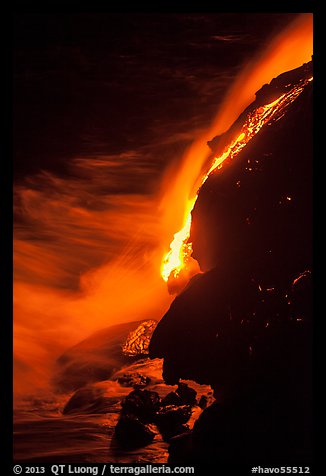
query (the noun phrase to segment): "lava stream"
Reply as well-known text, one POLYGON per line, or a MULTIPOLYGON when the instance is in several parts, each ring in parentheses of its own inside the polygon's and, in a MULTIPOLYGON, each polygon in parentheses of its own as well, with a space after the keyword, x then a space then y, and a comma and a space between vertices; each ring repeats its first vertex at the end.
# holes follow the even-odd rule
MULTIPOLYGON (((212 173, 218 169, 221 169, 227 161, 236 157, 239 153, 260 130, 266 124, 281 119, 286 112, 288 107, 302 92, 308 83, 313 80, 312 76, 311 78, 303 80, 284 93, 272 102, 264 106, 258 107, 248 114, 237 138, 231 142, 222 155, 213 159, 213 162, 207 173, 201 178, 201 187, 212 173)), ((191 223, 191 214, 198 196, 200 187, 195 196, 188 200, 183 227, 178 232, 174 234, 174 238, 170 245, 170 250, 165 256, 162 263, 161 272, 162 278, 167 282, 171 276, 175 279, 177 279, 181 271, 186 268, 190 260, 192 252, 192 243, 188 241, 190 235, 191 223)))

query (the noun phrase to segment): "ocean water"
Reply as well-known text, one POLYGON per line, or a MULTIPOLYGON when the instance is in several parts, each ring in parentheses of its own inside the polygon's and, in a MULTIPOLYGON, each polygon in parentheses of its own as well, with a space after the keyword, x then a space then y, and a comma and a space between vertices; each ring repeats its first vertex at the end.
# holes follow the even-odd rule
MULTIPOLYGON (((162 359, 151 360, 145 358, 119 370, 108 380, 88 385, 87 388, 93 390, 94 396, 99 389, 106 400, 105 408, 100 409, 100 414, 89 413, 88 404, 92 401, 91 397, 86 403, 71 414, 63 414, 63 409, 70 397, 71 393, 60 395, 54 393, 36 397, 30 396, 18 404, 14 413, 14 461, 19 462, 35 462, 71 463, 90 462, 141 463, 147 462, 160 463, 167 462, 168 454, 168 443, 164 441, 159 431, 151 444, 136 449, 126 450, 121 447, 114 437, 114 430, 120 414, 122 399, 134 389, 120 385, 116 379, 125 374, 140 374, 148 377, 152 380, 145 389, 157 391, 162 398, 171 391, 175 390, 177 386, 169 386, 164 383, 161 376, 162 368, 162 359)), ((213 401, 212 392, 210 386, 200 385, 190 381, 184 381, 197 390, 197 400, 202 395, 208 395, 208 400, 213 401)), ((199 407, 195 406, 188 424, 190 429, 202 411, 199 407)))

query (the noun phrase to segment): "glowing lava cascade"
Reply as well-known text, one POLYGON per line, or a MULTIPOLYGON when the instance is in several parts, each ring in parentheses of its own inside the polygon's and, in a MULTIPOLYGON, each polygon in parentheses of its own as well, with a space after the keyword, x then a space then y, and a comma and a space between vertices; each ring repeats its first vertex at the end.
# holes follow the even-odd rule
MULTIPOLYGON (((261 129, 264 125, 280 120, 286 112, 288 107, 302 92, 313 77, 300 80, 296 85, 289 85, 290 87, 276 99, 268 104, 256 108, 252 111, 248 113, 239 133, 235 139, 231 141, 220 156, 214 158, 211 166, 207 172, 201 179, 201 187, 205 182, 212 172, 222 168, 224 164, 236 157, 240 152, 261 129)), ((165 281, 178 278, 182 270, 187 269, 191 259, 192 249, 192 244, 189 240, 191 225, 191 214, 198 196, 200 187, 195 196, 188 201, 185 215, 184 224, 180 231, 174 234, 174 238, 170 245, 170 250, 165 256, 162 263, 161 274, 165 281)))

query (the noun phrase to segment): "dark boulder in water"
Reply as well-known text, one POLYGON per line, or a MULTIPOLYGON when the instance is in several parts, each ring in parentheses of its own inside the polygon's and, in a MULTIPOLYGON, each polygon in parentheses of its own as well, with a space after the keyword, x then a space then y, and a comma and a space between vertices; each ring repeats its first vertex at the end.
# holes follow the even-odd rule
POLYGON ((197 392, 189 387, 185 384, 180 386, 182 395, 187 400, 188 404, 184 404, 182 397, 177 392, 171 392, 165 396, 162 400, 157 392, 145 390, 137 389, 129 393, 122 402, 122 408, 119 423, 118 431, 121 431, 121 424, 124 431, 127 426, 125 423, 129 421, 124 419, 125 417, 140 422, 145 425, 154 424, 163 437, 163 439, 167 441, 177 435, 190 432, 190 428, 186 424, 192 415, 192 407, 194 404, 194 398, 197 392), (122 418, 123 424, 120 421, 122 418))
POLYGON ((156 434, 154 427, 151 425, 143 423, 140 419, 133 415, 128 415, 122 414, 115 428, 115 435, 117 440, 120 445, 128 449, 131 449, 144 446, 152 442, 156 434))
POLYGON ((160 400, 159 394, 153 391, 137 389, 133 391, 126 397, 122 403, 122 414, 127 415, 133 415, 138 417, 141 421, 146 422, 154 422, 156 413, 159 408, 160 400))
POLYGON ((206 395, 202 395, 199 400, 198 406, 203 409, 207 407, 208 405, 208 401, 209 403, 208 397, 206 395))
POLYGON ((194 389, 188 386, 189 385, 183 382, 179 382, 178 385, 176 392, 180 397, 183 404, 188 405, 196 405, 197 403, 196 397, 197 393, 194 389))
POLYGON ((163 437, 163 439, 168 440, 176 435, 182 433, 189 432, 189 427, 184 425, 189 419, 191 415, 191 406, 187 405, 180 406, 170 405, 162 408, 156 413, 155 421, 159 430, 163 437))
POLYGON ((90 383, 102 381, 109 379, 117 370, 121 369, 124 365, 129 364, 144 356, 142 353, 137 354, 136 350, 141 348, 143 353, 147 352, 147 344, 150 338, 151 333, 155 327, 155 321, 152 320, 148 321, 140 320, 142 321, 134 321, 109 327, 101 330, 69 349, 57 359, 57 364, 56 373, 53 379, 53 383, 58 391, 65 392, 78 389, 90 383), (140 341, 138 344, 136 338, 130 339, 130 337, 138 328, 137 335, 140 341), (128 349, 132 349, 129 353, 124 351, 127 342, 129 342, 128 349))
POLYGON ((182 404, 183 403, 181 397, 175 392, 170 392, 163 398, 161 402, 161 406, 175 405, 177 406, 182 404))
POLYGON ((144 387, 150 384, 151 380, 150 377, 137 373, 129 374, 127 373, 117 378, 117 382, 121 385, 127 387, 132 387, 137 388, 144 387))

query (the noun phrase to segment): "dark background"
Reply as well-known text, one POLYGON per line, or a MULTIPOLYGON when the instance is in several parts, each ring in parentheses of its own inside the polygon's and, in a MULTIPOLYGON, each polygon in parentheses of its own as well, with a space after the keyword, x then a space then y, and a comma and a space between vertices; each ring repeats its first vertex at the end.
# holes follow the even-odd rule
MULTIPOLYGON (((40 14, 16 13, 14 20, 13 66, 14 120, 14 177, 19 180, 44 168, 61 174, 68 172, 69 158, 91 154, 118 153, 130 147, 138 148, 151 143, 159 143, 164 136, 207 125, 214 115, 227 87, 244 63, 280 29, 296 16, 291 13, 212 13, 208 14, 178 13, 117 13, 113 14, 105 13, 40 14)), ((159 174, 169 160, 170 152, 163 145, 154 159, 159 174)), ((174 142, 175 151, 181 153, 192 137, 174 142)))

